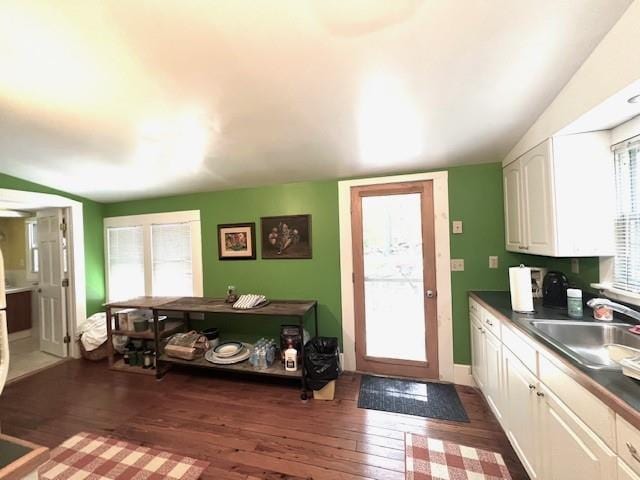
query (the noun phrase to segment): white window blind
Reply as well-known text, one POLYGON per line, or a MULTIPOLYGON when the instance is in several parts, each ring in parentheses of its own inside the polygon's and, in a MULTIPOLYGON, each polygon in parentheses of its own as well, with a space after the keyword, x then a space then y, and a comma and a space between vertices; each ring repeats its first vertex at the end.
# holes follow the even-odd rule
POLYGON ((153 283, 152 291, 154 296, 193 296, 192 242, 191 235, 191 227, 189 223, 177 223, 175 224, 154 224, 151 229, 152 239, 152 261, 153 283))
POLYGON ((144 261, 143 226, 134 226, 132 227, 111 227, 107 229, 108 249, 107 253, 108 257, 109 301, 125 300, 145 294, 144 261))
POLYGON ((613 286, 618 289, 635 293, 640 293, 640 166, 640 137, 636 137, 614 148, 616 193, 615 242, 615 253, 613 286))

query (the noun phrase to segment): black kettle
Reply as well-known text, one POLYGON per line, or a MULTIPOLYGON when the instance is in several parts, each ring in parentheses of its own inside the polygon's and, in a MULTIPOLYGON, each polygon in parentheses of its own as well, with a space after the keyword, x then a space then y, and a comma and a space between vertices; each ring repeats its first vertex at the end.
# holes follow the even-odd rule
POLYGON ((567 308, 567 291, 569 284, 567 277, 564 273, 556 271, 550 271, 545 276, 543 280, 543 305, 547 307, 563 308, 567 308))

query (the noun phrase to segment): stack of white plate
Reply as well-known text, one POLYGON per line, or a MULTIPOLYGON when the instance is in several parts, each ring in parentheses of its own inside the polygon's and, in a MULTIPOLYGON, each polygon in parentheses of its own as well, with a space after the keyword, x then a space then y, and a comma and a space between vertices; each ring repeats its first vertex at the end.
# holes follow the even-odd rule
POLYGON ((232 365, 247 360, 250 356, 252 345, 247 343, 235 342, 225 342, 212 349, 208 350, 205 355, 205 360, 218 365, 232 365))

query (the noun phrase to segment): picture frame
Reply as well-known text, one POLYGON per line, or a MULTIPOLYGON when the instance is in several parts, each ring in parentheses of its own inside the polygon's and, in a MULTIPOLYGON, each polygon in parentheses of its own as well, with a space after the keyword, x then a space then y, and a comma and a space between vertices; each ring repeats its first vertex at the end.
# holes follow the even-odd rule
POLYGON ((255 223, 251 222, 248 223, 219 224, 217 227, 218 235, 218 250, 219 260, 256 260, 256 242, 255 223))
POLYGON ((287 215, 279 216, 261 217, 261 251, 262 259, 312 259, 312 223, 310 214, 303 214, 301 215, 287 215))

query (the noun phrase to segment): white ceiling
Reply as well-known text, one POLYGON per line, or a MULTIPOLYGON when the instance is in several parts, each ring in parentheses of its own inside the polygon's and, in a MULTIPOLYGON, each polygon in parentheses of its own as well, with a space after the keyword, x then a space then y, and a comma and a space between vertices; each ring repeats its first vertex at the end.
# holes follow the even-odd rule
POLYGON ((628 0, 148 0, 123 1, 83 0, 49 1, 3 0, 0 4, 0 171, 101 201, 109 201, 284 182, 423 170, 465 163, 499 162, 551 101, 632 1, 628 0))

